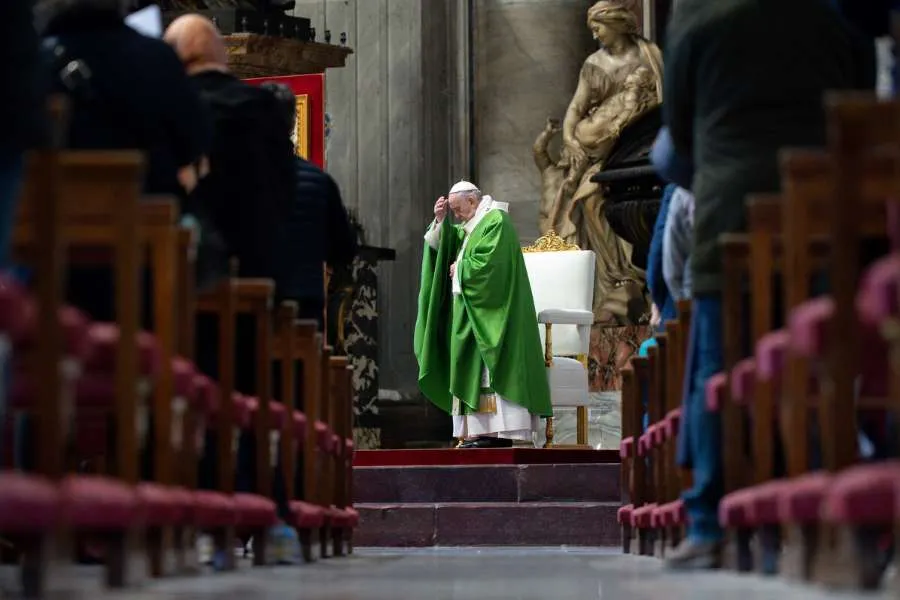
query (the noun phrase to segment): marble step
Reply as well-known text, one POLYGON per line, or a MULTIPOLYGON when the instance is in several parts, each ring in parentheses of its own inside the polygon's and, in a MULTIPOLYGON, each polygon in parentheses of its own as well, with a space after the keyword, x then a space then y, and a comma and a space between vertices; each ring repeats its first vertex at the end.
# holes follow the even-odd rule
POLYGON ((441 503, 464 502, 612 502, 620 500, 620 468, 618 464, 540 464, 532 465, 385 467, 354 467, 354 502, 359 503, 441 503))
POLYGON ((475 502, 441 503, 357 504, 361 519, 359 528, 354 535, 354 545, 363 547, 499 546, 557 546, 614 547, 620 544, 620 533, 616 518, 619 502, 536 502, 532 503, 504 502, 479 503, 475 502))

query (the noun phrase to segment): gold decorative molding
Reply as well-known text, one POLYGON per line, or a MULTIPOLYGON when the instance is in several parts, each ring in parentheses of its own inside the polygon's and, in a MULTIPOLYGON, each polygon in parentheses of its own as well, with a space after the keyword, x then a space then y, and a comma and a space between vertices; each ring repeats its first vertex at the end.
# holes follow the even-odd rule
POLYGON ((294 137, 295 149, 297 154, 304 159, 309 160, 309 154, 310 135, 309 124, 309 99, 308 95, 305 94, 296 96, 296 115, 294 137))
POLYGON ((567 242, 559 236, 553 230, 549 230, 548 232, 540 237, 531 245, 522 248, 522 252, 546 252, 569 251, 577 251, 581 249, 577 245, 567 242))

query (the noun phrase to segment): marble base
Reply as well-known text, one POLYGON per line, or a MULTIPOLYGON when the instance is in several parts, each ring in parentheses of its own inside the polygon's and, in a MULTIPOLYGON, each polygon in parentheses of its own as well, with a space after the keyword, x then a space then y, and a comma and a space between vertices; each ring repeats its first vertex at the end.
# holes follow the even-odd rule
MULTIPOLYGON (((618 449, 621 441, 621 392, 591 392, 591 405, 588 411, 588 442, 594 449, 618 449)), ((556 408, 554 412, 554 443, 560 445, 577 444, 577 408, 556 408)), ((537 434, 536 445, 541 448, 546 440, 543 420, 540 430, 537 434)))
POLYGON ((381 448, 381 428, 357 427, 353 431, 354 441, 356 450, 372 450, 381 448))

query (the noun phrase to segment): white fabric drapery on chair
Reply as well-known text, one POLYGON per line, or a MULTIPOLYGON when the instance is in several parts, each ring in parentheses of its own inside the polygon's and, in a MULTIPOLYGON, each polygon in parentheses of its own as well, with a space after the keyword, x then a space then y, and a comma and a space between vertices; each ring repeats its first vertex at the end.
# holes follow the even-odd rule
MULTIPOLYGON (((539 322, 541 339, 544 346, 551 400, 553 407, 577 407, 577 445, 587 445, 587 408, 589 404, 588 356, 593 315, 594 272, 596 267, 596 258, 593 252, 579 250, 576 246, 566 243, 552 231, 537 240, 534 245, 522 249, 539 322)), ((549 418, 546 427, 546 447, 553 446, 553 419, 549 418)))

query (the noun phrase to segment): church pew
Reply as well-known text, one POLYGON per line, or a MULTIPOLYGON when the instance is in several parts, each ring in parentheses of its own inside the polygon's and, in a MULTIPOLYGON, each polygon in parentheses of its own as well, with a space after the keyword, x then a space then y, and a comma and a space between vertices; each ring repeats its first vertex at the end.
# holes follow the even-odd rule
POLYGON ((653 470, 647 456, 647 434, 644 428, 645 407, 643 401, 645 395, 644 390, 649 389, 655 368, 655 352, 648 352, 648 357, 632 357, 631 362, 635 372, 634 399, 634 419, 639 435, 635 438, 634 457, 631 462, 632 470, 632 497, 633 509, 630 516, 631 526, 636 532, 638 544, 637 552, 642 555, 648 555, 653 553, 652 517, 654 508, 653 470))
POLYGON ((620 526, 623 553, 628 554, 632 553, 633 530, 631 522, 632 513, 635 507, 635 498, 633 486, 633 462, 635 458, 635 441, 639 436, 639 422, 640 416, 634 413, 640 411, 640 401, 636 392, 635 371, 632 361, 622 369, 621 412, 621 423, 622 439, 620 443, 620 486, 622 498, 622 505, 617 512, 617 521, 620 526))
MULTIPOLYGON (((19 570, 22 595, 27 598, 42 598, 46 591, 51 554, 61 517, 62 500, 56 483, 63 475, 63 441, 60 363, 64 352, 63 332, 57 315, 62 296, 64 264, 58 142, 46 150, 31 153, 29 171, 36 179, 36 185, 32 187, 30 200, 38 217, 33 224, 33 234, 42 244, 32 263, 39 276, 36 286, 36 300, 44 310, 36 325, 37 335, 44 343, 31 346, 26 359, 37 379, 35 395, 36 445, 38 449, 35 473, 27 474, 4 470, 0 474, 0 533, 12 540, 20 552, 19 570)), ((26 299, 16 293, 14 286, 3 286, 4 339, 13 345, 22 332, 18 326, 26 299)), ((67 115, 67 105, 62 97, 54 97, 48 102, 48 114, 54 139, 61 135, 67 115)))
MULTIPOLYGON (((108 585, 119 588, 138 575, 135 557, 142 544, 142 526, 136 514, 145 510, 153 513, 153 505, 146 489, 135 487, 139 479, 136 421, 138 368, 138 316, 137 275, 140 262, 140 234, 137 209, 142 157, 134 152, 64 152, 59 155, 58 190, 63 220, 59 226, 60 251, 85 239, 90 219, 115 223, 114 231, 104 240, 112 249, 116 286, 117 324, 115 328, 93 326, 86 336, 100 351, 106 346, 115 358, 105 365, 86 363, 87 375, 80 380, 74 416, 80 417, 84 409, 85 392, 81 387, 86 377, 100 385, 102 402, 111 409, 115 424, 116 442, 111 468, 116 479, 100 476, 68 476, 60 482, 64 505, 73 507, 64 511, 67 526, 73 531, 100 534, 107 546, 106 576, 108 585), (104 499, 99 505, 96 500, 98 496, 104 499)), ((44 184, 36 173, 30 171, 26 178, 14 240, 15 247, 41 256, 44 240, 36 238, 36 223, 41 221, 32 198, 44 184)), ((26 407, 31 405, 30 392, 24 393, 26 407)), ((35 380, 34 385, 42 386, 43 382, 35 380)))

